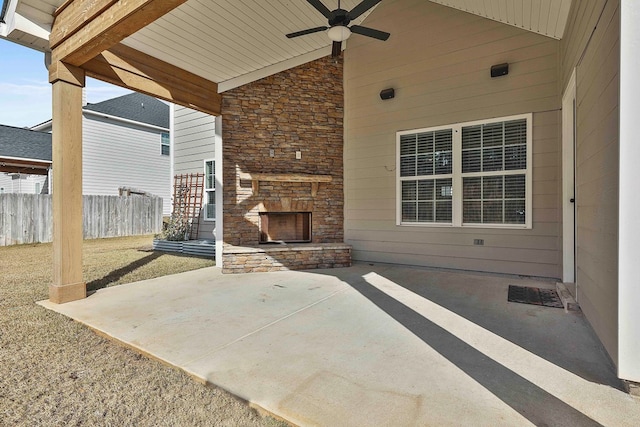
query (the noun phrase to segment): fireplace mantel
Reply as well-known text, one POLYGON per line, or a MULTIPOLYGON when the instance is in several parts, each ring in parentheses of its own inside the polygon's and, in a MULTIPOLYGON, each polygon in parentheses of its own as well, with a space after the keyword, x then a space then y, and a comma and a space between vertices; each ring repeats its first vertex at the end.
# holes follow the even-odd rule
POLYGON ((259 194, 259 182, 307 182, 311 183, 311 193, 312 197, 315 197, 318 191, 319 183, 324 182, 332 182, 332 175, 298 174, 281 174, 259 173, 252 173, 240 172, 238 177, 242 180, 248 180, 252 181, 252 188, 254 196, 259 194))

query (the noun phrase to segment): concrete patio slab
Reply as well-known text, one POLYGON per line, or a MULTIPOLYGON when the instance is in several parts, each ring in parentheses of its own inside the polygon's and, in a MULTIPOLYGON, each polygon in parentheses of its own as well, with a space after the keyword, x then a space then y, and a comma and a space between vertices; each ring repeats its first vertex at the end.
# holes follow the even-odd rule
POLYGON ((381 265, 358 264, 344 269, 224 275, 214 267, 100 290, 86 299, 61 305, 44 302, 39 304, 70 317, 114 339, 179 368, 208 383, 214 384, 297 425, 401 426, 424 425, 636 425, 640 415, 640 402, 623 392, 611 364, 581 313, 507 302, 508 284, 554 288, 555 283, 522 278, 381 265))

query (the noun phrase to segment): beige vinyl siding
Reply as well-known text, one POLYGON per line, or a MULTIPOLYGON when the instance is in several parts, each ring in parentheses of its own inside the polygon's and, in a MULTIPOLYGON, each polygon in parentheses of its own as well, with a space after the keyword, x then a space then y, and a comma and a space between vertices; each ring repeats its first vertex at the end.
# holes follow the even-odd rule
MULTIPOLYGON (((198 111, 176 105, 174 120, 174 174, 204 173, 204 160, 214 160, 215 152, 215 117, 198 111)), ((212 221, 204 221, 204 211, 200 215, 199 238, 213 239, 213 232, 216 223, 212 221)))
POLYGON ((555 40, 454 9, 418 0, 397 0, 382 2, 364 24, 390 32, 393 36, 385 43, 361 37, 350 38, 345 53, 345 239, 352 246, 355 260, 384 262, 553 277, 559 277, 561 269, 560 150, 559 43, 555 40), (533 229, 510 229, 396 226, 396 143, 395 132, 513 115, 533 112, 533 229), (490 66, 505 62, 510 64, 509 76, 490 79, 490 66), (378 93, 386 87, 395 87, 396 98, 381 102, 378 93), (484 246, 473 246, 474 239, 484 239, 484 246))
POLYGON ((83 120, 83 195, 119 195, 119 187, 129 187, 141 190, 163 198, 163 214, 168 215, 171 211, 170 180, 170 157, 161 154, 161 135, 163 131, 140 125, 130 124, 115 120, 85 114, 83 120))
POLYGON ((618 309, 618 237, 619 133, 619 2, 615 0, 604 1, 574 2, 565 36, 561 43, 563 83, 567 81, 574 67, 576 67, 577 121, 576 183, 577 223, 577 278, 578 300, 583 311, 613 360, 617 363, 618 309))

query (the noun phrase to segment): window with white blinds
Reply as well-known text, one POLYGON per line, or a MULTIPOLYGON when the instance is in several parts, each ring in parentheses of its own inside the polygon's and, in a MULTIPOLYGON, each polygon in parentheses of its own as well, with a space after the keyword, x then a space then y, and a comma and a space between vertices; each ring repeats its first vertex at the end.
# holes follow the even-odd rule
POLYGON ((397 223, 401 225, 435 225, 531 228, 531 114, 477 122, 463 123, 449 126, 398 132, 397 137, 398 216, 397 223))

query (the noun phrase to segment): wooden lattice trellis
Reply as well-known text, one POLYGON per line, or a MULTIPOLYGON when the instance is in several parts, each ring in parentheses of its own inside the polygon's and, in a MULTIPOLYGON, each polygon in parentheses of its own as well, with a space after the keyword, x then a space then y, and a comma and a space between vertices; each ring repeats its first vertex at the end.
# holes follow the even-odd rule
POLYGON ((199 231, 199 218, 203 200, 204 184, 204 173, 196 173, 192 174, 174 175, 173 204, 173 213, 174 217, 183 217, 187 222, 189 238, 196 239, 199 231))

